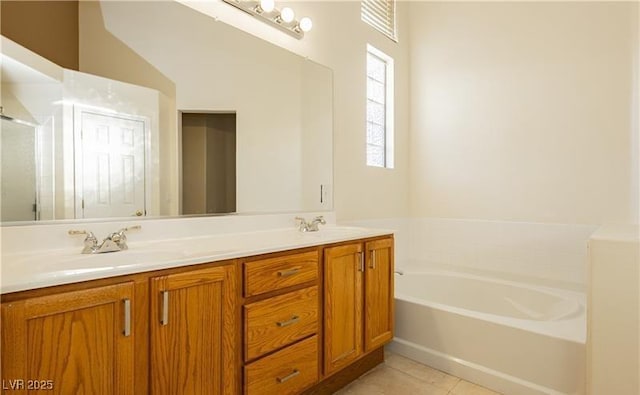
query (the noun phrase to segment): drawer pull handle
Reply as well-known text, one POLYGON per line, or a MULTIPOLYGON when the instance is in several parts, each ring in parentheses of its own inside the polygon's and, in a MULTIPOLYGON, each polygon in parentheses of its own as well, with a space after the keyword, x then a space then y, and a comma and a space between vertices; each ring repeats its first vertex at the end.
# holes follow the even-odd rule
POLYGON ((299 322, 300 318, 301 317, 293 315, 290 320, 277 322, 276 321, 276 325, 279 327, 285 327, 296 323, 299 322))
POLYGON ((294 369, 291 373, 286 376, 281 378, 279 377, 276 378, 277 382, 279 383, 283 383, 299 375, 300 373, 301 372, 297 369, 294 369))
POLYGON ((127 337, 130 336, 131 332, 131 303, 130 299, 125 299, 123 300, 124 306, 124 322, 123 335, 127 337))
POLYGON ((295 267, 287 270, 278 271, 277 273, 279 277, 288 277, 297 274, 300 270, 300 268, 299 267, 295 267))
POLYGON ((169 292, 167 291, 163 291, 161 292, 162 298, 162 308, 161 321, 161 325, 165 326, 168 325, 169 315, 169 292))

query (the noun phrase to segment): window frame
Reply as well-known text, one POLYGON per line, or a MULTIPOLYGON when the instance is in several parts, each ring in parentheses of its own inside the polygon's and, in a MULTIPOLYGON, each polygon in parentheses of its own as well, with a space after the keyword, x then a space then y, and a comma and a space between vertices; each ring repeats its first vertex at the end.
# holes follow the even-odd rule
POLYGON ((390 56, 371 45, 367 43, 366 52, 366 71, 365 75, 366 83, 366 93, 365 98, 366 102, 365 121, 365 147, 366 165, 370 167, 393 169, 395 164, 394 157, 394 80, 394 59, 390 56), (370 55, 380 60, 385 63, 385 75, 384 88, 385 92, 384 115, 384 159, 382 165, 370 163, 368 149, 369 145, 375 145, 370 143, 368 129, 370 121, 368 116, 369 110, 369 102, 374 100, 370 99, 369 84, 370 75, 368 63, 370 55))

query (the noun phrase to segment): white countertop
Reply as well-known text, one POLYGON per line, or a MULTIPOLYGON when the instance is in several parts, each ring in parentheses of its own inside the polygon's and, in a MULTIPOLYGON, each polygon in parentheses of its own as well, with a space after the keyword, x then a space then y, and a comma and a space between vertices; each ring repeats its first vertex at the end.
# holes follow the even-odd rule
POLYGON ((16 253, 2 254, 0 278, 0 293, 7 293, 123 275, 250 256, 338 242, 392 234, 394 231, 353 227, 325 226, 320 231, 303 233, 291 228, 170 239, 166 240, 137 242, 128 239, 129 250, 119 252, 98 254, 80 254, 82 247, 41 251, 34 253, 16 253))

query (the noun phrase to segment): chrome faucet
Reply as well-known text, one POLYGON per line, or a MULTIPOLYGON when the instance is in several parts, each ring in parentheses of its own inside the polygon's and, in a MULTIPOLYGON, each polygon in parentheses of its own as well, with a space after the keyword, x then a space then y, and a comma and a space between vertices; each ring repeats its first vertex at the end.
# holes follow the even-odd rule
POLYGON ((299 226, 298 228, 300 232, 314 232, 319 231, 319 224, 325 225, 326 223, 325 219, 321 216, 316 216, 311 222, 307 223, 305 219, 301 217, 295 217, 295 220, 299 221, 299 226))
POLYGON ((87 235, 84 241, 84 247, 81 253, 84 254, 93 254, 122 251, 128 249, 125 232, 132 230, 142 229, 140 225, 132 226, 131 227, 123 228, 116 232, 109 234, 99 245, 97 239, 92 232, 84 230, 69 230, 67 234, 72 235, 85 234, 87 235))

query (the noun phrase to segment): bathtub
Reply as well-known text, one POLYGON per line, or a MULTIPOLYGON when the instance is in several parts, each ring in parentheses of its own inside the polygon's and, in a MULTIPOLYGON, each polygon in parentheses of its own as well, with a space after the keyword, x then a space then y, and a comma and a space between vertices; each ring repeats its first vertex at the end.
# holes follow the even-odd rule
POLYGON ((436 368, 503 393, 516 395, 563 394, 584 394, 585 383, 586 299, 582 293, 497 279, 462 272, 426 271, 406 272, 395 277, 396 317, 395 338, 387 349, 436 368))

